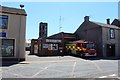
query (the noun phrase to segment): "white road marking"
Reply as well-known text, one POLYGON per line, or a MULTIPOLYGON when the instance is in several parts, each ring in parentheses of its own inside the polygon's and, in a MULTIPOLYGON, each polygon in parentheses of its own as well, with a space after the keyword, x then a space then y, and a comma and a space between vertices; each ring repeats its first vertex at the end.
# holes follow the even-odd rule
POLYGON ((76 63, 77 62, 75 62, 72 69, 71 75, 74 77, 75 77, 73 74, 75 69, 76 63))
POLYGON ((92 61, 92 62, 100 72, 104 72, 103 71, 96 63, 92 61))
POLYGON ((45 67, 44 69, 39 71, 30 78, 33 78, 40 73, 48 68, 49 67, 45 67))
POLYGON ((97 78, 102 78, 113 77, 118 76, 116 74, 112 74, 107 76, 101 76, 97 78))
POLYGON ((49 65, 44 68, 33 75, 31 78, 33 78, 45 70, 49 68, 47 67, 53 66, 49 64, 49 65))
POLYGON ((97 77, 100 78, 106 78, 108 76, 100 76, 102 77, 97 77))
POLYGON ((116 74, 115 74, 111 74, 113 75, 108 75, 112 77, 117 76, 116 74))

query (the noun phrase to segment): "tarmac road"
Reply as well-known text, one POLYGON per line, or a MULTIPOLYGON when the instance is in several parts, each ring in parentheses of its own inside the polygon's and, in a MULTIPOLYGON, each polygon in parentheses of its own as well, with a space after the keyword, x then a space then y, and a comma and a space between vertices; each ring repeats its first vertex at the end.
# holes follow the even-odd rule
POLYGON ((5 66, 1 67, 2 71, 1 69, 0 71, 2 74, 2 78, 103 78, 119 78, 118 75, 119 74, 118 69, 118 60, 96 59, 91 60, 89 59, 84 59, 76 57, 68 56, 60 57, 62 56, 52 57, 40 57, 33 55, 27 55, 27 60, 18 64, 11 65, 9 66, 5 66))

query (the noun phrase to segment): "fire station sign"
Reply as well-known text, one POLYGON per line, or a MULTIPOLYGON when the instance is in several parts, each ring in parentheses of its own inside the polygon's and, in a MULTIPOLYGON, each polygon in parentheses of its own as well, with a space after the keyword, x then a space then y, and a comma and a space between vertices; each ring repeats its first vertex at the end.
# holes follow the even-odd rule
POLYGON ((57 43, 61 43, 61 40, 50 39, 46 39, 46 42, 57 43))

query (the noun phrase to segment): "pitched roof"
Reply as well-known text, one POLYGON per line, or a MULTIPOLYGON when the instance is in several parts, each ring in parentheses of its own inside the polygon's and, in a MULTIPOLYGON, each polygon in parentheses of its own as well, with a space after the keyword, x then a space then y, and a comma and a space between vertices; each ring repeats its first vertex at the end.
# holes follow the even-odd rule
POLYGON ((108 24, 97 22, 89 21, 102 27, 110 28, 119 29, 120 29, 118 26, 108 24))
POLYGON ((18 15, 22 15, 27 16, 27 15, 24 9, 11 8, 11 7, 0 6, 0 12, 3 13, 14 14, 18 15))
POLYGON ((120 19, 116 19, 119 21, 120 21, 120 19))
POLYGON ((115 21, 115 20, 119 22, 120 22, 120 19, 116 19, 112 20, 115 21))
POLYGON ((120 23, 120 19, 116 19, 119 21, 120 23))
POLYGON ((60 34, 64 34, 75 35, 74 33, 68 33, 64 32, 61 32, 54 34, 48 37, 54 36, 60 34))

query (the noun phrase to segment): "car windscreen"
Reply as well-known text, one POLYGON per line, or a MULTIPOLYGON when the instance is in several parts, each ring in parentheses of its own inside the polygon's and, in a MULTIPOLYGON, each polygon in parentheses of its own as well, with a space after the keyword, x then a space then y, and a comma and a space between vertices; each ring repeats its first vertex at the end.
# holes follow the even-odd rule
POLYGON ((95 44, 89 43, 84 43, 86 44, 82 44, 83 49, 84 48, 93 49, 95 48, 95 44))

